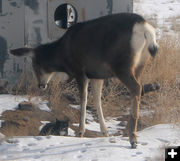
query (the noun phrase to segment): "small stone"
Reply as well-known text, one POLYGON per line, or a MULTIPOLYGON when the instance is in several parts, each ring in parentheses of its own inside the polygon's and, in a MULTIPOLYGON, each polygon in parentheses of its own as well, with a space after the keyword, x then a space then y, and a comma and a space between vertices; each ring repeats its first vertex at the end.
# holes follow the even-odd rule
POLYGON ((18 109, 21 110, 27 110, 32 111, 34 109, 34 105, 30 102, 24 101, 20 103, 19 102, 18 109))
POLYGON ((29 117, 23 117, 22 120, 26 122, 30 121, 29 120, 29 117))
POLYGON ((122 121, 117 125, 122 126, 123 126, 123 127, 127 125, 127 122, 126 121, 122 121))
POLYGON ((111 137, 110 139, 109 137, 109 142, 112 143, 116 143, 116 138, 115 137, 111 137))
POLYGON ((141 93, 142 96, 146 93, 158 90, 160 89, 160 84, 157 82, 152 83, 146 84, 142 86, 142 95, 141 93))
POLYGON ((119 135, 123 135, 123 131, 121 130, 120 130, 116 133, 119 135))
POLYGON ((6 140, 7 143, 12 144, 17 144, 19 141, 18 140, 13 138, 10 138, 6 140))

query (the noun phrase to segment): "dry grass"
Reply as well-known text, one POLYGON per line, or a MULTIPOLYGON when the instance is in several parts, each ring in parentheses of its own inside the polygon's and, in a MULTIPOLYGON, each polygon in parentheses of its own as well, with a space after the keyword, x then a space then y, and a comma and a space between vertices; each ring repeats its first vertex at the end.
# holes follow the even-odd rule
POLYGON ((155 58, 156 59, 152 61, 147 65, 146 70, 143 75, 143 79, 142 80, 144 83, 147 82, 156 80, 162 84, 164 82, 172 84, 175 83, 177 77, 180 72, 180 65, 179 67, 180 60, 180 56, 179 52, 180 50, 180 46, 177 38, 174 39, 170 37, 167 37, 163 38, 158 42, 160 47, 159 52, 155 58))
POLYGON ((157 28, 158 26, 158 21, 156 17, 156 15, 152 15, 151 18, 147 18, 146 21, 154 27, 157 28))
POLYGON ((14 94, 19 95, 27 95, 31 98, 32 97, 40 94, 40 90, 38 88, 37 82, 35 76, 32 72, 26 71, 22 73, 19 77, 19 78, 14 86, 15 87, 11 87, 13 88, 11 89, 14 94))
POLYGON ((180 53, 179 55, 180 49, 179 38, 178 38, 167 37, 163 38, 159 41, 160 49, 158 54, 154 61, 151 61, 148 65, 144 73, 142 81, 144 83, 158 81, 161 85, 161 89, 157 92, 153 94, 154 98, 150 100, 149 99, 150 105, 155 112, 151 124, 164 123, 175 122, 180 121, 180 109, 179 111, 180 103, 179 99, 180 97, 180 89, 179 91, 180 83, 179 79, 180 77, 180 53), (154 102, 150 101, 154 100, 154 102))
POLYGON ((178 32, 180 31, 180 15, 178 15, 170 19, 171 25, 171 30, 178 32))

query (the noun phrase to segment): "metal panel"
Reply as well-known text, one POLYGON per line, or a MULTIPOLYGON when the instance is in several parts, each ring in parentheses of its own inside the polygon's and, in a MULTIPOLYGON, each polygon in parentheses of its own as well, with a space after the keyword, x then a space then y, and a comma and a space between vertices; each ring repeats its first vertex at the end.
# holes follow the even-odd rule
POLYGON ((34 1, 25 0, 25 7, 24 11, 25 17, 25 44, 30 47, 33 47, 43 43, 45 43, 49 41, 47 32, 48 34, 47 28, 48 30, 48 26, 47 15, 48 17, 47 8, 47 0, 32 0, 34 1))
POLYGON ((133 12, 133 0, 106 0, 109 1, 113 1, 113 13, 126 12, 133 12))
POLYGON ((87 0, 83 1, 84 5, 83 3, 85 10, 85 20, 88 20, 93 19, 98 17, 103 16, 108 14, 107 3, 107 1, 105 0, 94 0, 88 1, 90 0, 87 0))
POLYGON ((11 47, 22 47, 24 44, 24 4, 23 0, 15 0, 13 1, 2 1, 2 13, 0 16, 0 36, 1 36, 8 39, 8 46, 11 47))
POLYGON ((8 55, 7 50, 9 48, 16 48, 24 46, 24 1, 22 0, 16 0, 8 1, 3 0, 1 4, 2 6, 0 17, 0 57, 0 69, 1 67, 0 73, 0 77, 10 77, 13 72, 21 71, 20 70, 19 65, 21 61, 16 58, 14 58, 10 55, 8 55))
POLYGON ((0 0, 0 16, 2 13, 2 0, 0 0))

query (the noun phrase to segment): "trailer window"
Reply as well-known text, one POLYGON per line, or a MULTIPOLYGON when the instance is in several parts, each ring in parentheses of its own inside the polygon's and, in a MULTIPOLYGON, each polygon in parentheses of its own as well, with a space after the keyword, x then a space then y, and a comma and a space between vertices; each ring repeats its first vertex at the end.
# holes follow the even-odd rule
POLYGON ((76 9, 71 5, 66 3, 64 4, 63 4, 57 7, 54 14, 54 19, 55 23, 57 26, 65 29, 68 28, 77 22, 77 13, 76 9))

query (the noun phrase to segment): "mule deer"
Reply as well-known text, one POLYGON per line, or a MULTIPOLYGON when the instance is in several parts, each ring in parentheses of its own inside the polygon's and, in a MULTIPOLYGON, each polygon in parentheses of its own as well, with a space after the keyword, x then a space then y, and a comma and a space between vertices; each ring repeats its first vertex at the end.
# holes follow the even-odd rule
POLYGON ((121 13, 118 14, 106 16, 93 20, 76 24, 69 28, 67 32, 57 41, 39 46, 33 49, 31 48, 23 48, 11 50, 12 54, 17 56, 32 55, 33 67, 39 83, 39 88, 46 88, 47 85, 52 76, 52 72, 65 72, 71 77, 75 78, 78 84, 80 94, 81 116, 79 128, 79 135, 82 137, 85 131, 85 125, 88 85, 89 79, 92 84, 92 88, 94 97, 94 104, 97 109, 101 131, 104 136, 108 136, 107 128, 106 128, 101 105, 101 92, 103 85, 103 79, 116 76, 124 83, 131 93, 132 99, 132 104, 130 118, 128 125, 129 129, 129 138, 132 148, 136 148, 137 144, 137 137, 136 135, 140 100, 142 88, 140 84, 140 77, 144 67, 150 55, 153 57, 156 55, 158 47, 154 28, 146 22, 144 18, 139 15, 131 13, 121 13))

